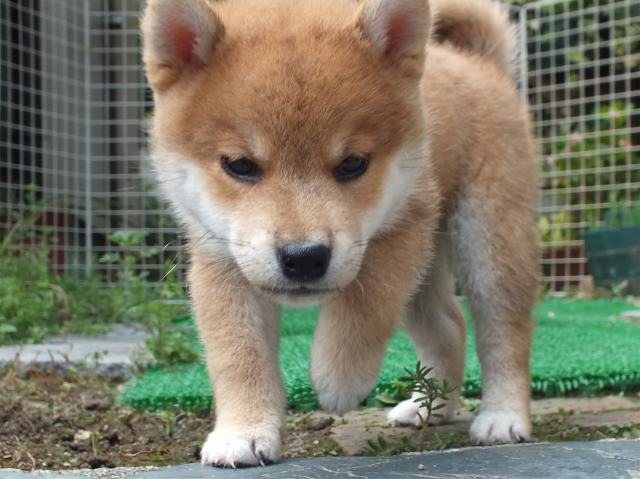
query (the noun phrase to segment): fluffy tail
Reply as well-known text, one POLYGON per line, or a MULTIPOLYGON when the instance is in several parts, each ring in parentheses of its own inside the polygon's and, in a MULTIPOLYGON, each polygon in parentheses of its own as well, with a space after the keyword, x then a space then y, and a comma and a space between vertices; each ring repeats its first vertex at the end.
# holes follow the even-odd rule
POLYGON ((443 43, 447 42, 463 50, 469 51, 489 59, 500 66, 505 71, 512 72, 516 50, 516 30, 510 21, 506 7, 493 0, 430 0, 433 12, 435 41, 443 43))

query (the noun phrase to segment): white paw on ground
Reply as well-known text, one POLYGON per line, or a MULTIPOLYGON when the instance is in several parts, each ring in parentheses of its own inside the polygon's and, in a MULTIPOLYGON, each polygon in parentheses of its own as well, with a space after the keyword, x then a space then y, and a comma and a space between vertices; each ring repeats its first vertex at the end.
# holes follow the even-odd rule
MULTIPOLYGON (((414 402, 414 398, 402 401, 389 411, 387 415, 387 419, 389 423, 395 426, 421 426, 422 422, 418 414, 419 412, 423 419, 427 417, 427 409, 419 407, 418 403, 414 402)), ((445 423, 449 420, 449 414, 445 411, 449 408, 446 407, 435 411, 443 416, 439 417, 432 417, 429 422, 432 425, 437 425, 445 423)))
POLYGON ((349 381, 338 379, 323 371, 319 372, 317 370, 312 370, 312 380, 319 404, 322 409, 328 412, 342 415, 349 411, 354 410, 367 398, 375 386, 376 377, 359 379, 353 378, 349 381))
POLYGON ((203 465, 212 465, 220 467, 242 467, 264 465, 275 462, 280 458, 282 447, 282 442, 279 430, 270 426, 245 426, 234 428, 230 427, 222 428, 217 428, 209 434, 201 450, 201 461, 203 465))
POLYGON ((319 405, 323 410, 333 414, 342 415, 350 411, 357 409, 360 404, 368 397, 372 388, 365 387, 360 390, 351 390, 345 391, 322 389, 316 391, 319 405))
POLYGON ((473 422, 470 429, 470 433, 471 439, 479 444, 508 443, 529 441, 531 437, 531 428, 530 423, 526 415, 509 411, 486 411, 480 413, 473 422))

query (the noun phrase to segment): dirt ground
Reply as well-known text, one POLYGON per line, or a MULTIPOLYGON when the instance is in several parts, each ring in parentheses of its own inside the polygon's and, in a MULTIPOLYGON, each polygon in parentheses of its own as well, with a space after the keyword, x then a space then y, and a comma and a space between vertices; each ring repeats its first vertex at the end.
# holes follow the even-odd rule
MULTIPOLYGON (((26 376, 10 371, 0 374, 0 468, 39 469, 68 469, 127 466, 157 466, 198 461, 200 444, 212 427, 213 419, 208 411, 186 412, 177 410, 154 413, 135 411, 117 404, 115 400, 119 384, 92 377, 62 377, 35 370, 26 376)), ((391 428, 384 420, 384 410, 368 409, 338 419, 322 413, 289 414, 285 453, 286 457, 351 454, 391 454, 418 449, 441 449, 469 445, 466 430, 478 401, 468 401, 452 425, 428 429, 425 435, 414 429, 391 428)), ((537 440, 563 440, 600 439, 608 437, 640 437, 640 400, 635 396, 598 399, 549 400, 534 405, 534 431, 537 440), (576 405, 572 410, 566 409, 567 404, 576 405)))
MULTIPOLYGON (((198 461, 200 445, 212 428, 213 419, 209 411, 184 412, 180 410, 157 412, 139 412, 115 403, 115 398, 120 384, 93 377, 63 377, 33 370, 26 377, 11 371, 0 375, 0 468, 16 468, 24 470, 43 469, 68 469, 131 466, 158 466, 198 461)), ((309 420, 303 415, 293 415, 289 427, 287 451, 289 456, 305 456, 335 454, 341 452, 335 442, 325 439, 333 419, 309 420)))

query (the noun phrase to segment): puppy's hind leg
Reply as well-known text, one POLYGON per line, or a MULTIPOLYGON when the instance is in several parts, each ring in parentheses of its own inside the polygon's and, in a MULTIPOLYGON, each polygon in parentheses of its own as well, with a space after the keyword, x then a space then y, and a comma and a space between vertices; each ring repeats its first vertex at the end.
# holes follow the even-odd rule
POLYGON ((472 424, 470 432, 472 438, 479 443, 516 442, 529 439, 531 434, 529 411, 530 392, 529 367, 531 332, 531 312, 536 290, 536 247, 532 222, 533 214, 528 203, 513 194, 510 202, 488 200, 485 192, 484 196, 471 194, 460 199, 451 220, 451 228, 454 233, 454 260, 457 275, 469 304, 475 325, 477 348, 482 370, 482 400, 480 412, 472 424))
MULTIPOLYGON (((407 308, 405 328, 416 348, 417 354, 423 366, 433 368, 431 376, 441 381, 445 380, 455 388, 445 407, 438 409, 438 417, 432 418, 431 423, 446 422, 452 415, 455 410, 463 380, 465 361, 465 321, 455 297, 449 266, 450 255, 445 239, 440 239, 436 249, 432 267, 417 293, 407 308)), ((415 400, 417 396, 415 392, 413 397, 400 403, 389 412, 388 421, 395 425, 420 425, 421 421, 420 416, 426 419, 426 410, 421 410, 415 400)))

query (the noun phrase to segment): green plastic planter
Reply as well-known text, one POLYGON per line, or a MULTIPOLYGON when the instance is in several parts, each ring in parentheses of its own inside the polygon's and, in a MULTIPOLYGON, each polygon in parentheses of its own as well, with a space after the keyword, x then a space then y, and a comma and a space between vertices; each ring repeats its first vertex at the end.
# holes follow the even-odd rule
POLYGON ((617 229, 608 229, 596 230, 585 233, 584 237, 589 269, 596 285, 600 287, 611 287, 625 280, 629 282, 627 293, 632 294, 640 294, 640 225, 624 227, 617 229))

